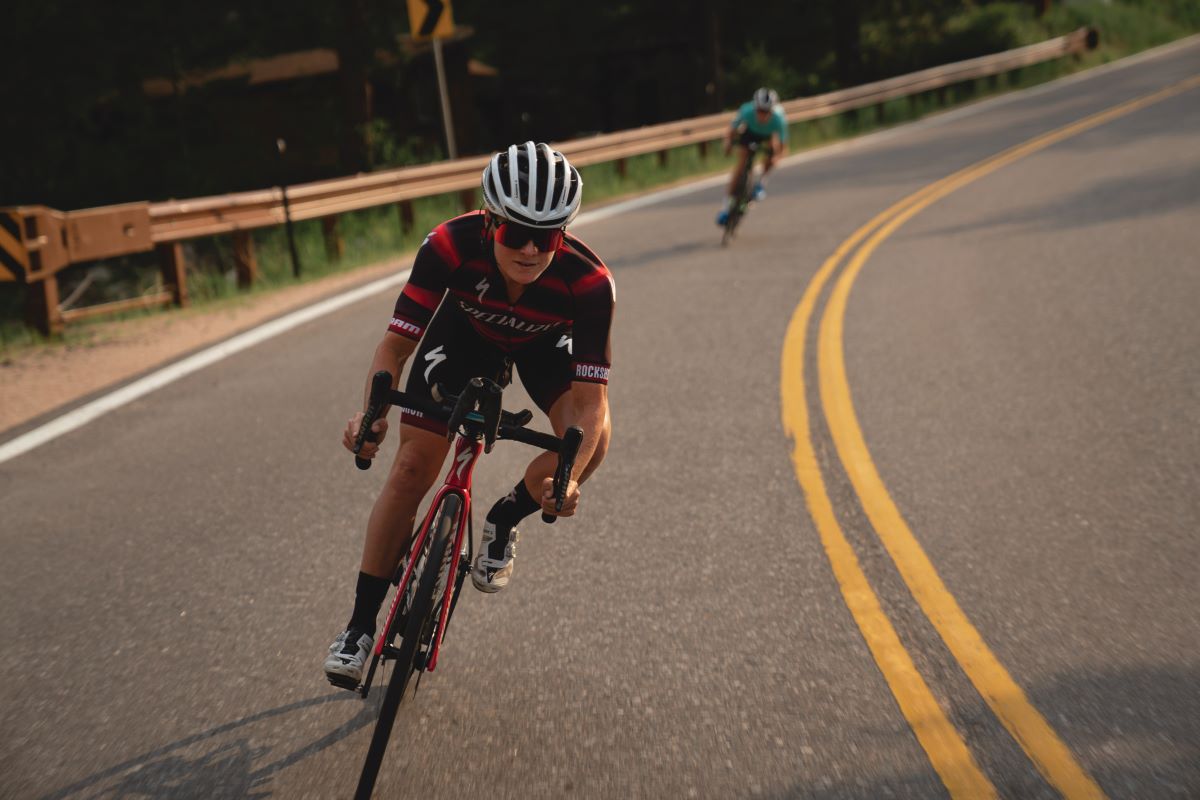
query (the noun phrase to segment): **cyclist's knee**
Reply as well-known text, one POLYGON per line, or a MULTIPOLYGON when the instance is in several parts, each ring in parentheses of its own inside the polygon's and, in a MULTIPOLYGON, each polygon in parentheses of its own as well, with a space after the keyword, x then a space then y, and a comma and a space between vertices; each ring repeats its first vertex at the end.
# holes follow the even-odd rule
POLYGON ((414 494, 423 496, 437 479, 448 446, 444 438, 422 431, 426 436, 406 437, 401 443, 387 480, 387 488, 391 491, 400 494, 414 494))

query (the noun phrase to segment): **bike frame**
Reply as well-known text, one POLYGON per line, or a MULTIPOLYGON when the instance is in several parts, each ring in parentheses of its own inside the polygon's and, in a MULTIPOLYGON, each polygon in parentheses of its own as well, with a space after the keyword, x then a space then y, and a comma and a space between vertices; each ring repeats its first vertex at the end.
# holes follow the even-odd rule
POLYGON ((766 142, 753 145, 738 145, 747 151, 745 167, 739 180, 739 184, 741 189, 740 196, 736 198, 744 214, 749 205, 755 177, 758 173, 756 163, 760 154, 766 152, 764 147, 770 147, 770 140, 766 142))
MULTIPOLYGON (((734 182, 734 193, 730 199, 730 203, 722 237, 722 246, 727 245, 733 238, 738 225, 748 212, 751 201, 752 188, 756 173, 755 163, 760 152, 764 152, 764 142, 758 140, 745 143, 739 142, 737 146, 746 152, 744 167, 737 172, 734 182)), ((767 139, 765 146, 770 148, 771 144, 767 139)))
MULTIPOLYGON (((455 455, 445 479, 432 500, 417 534, 410 544, 409 553, 419 553, 431 531, 435 515, 443 500, 449 494, 457 494, 462 500, 459 517, 456 521, 455 532, 450 551, 452 559, 460 560, 465 535, 471 534, 471 488, 474 468, 484 447, 483 442, 459 433, 455 440, 455 455)), ((435 669, 440 648, 452 608, 453 588, 456 582, 452 572, 447 579, 440 603, 439 622, 424 669, 431 672, 435 669)), ((417 559, 409 558, 388 613, 383 630, 390 634, 393 622, 412 578, 417 559)), ((374 647, 375 658, 381 658, 390 635, 380 636, 374 647)), ((459 564, 454 569, 460 569, 463 565, 459 564)))

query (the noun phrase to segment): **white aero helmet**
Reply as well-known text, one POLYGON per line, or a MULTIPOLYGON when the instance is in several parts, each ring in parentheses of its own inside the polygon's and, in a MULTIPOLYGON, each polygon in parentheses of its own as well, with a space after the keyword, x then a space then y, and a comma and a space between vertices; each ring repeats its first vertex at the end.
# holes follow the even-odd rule
POLYGON ((767 87, 762 87, 755 91, 753 101, 756 109, 765 111, 773 109, 779 102, 779 96, 775 90, 767 87))
POLYGON ((580 207, 583 185, 580 175, 563 154, 542 143, 528 141, 495 154, 482 174, 483 201, 493 214, 508 220, 537 228, 561 228, 573 220, 580 207))

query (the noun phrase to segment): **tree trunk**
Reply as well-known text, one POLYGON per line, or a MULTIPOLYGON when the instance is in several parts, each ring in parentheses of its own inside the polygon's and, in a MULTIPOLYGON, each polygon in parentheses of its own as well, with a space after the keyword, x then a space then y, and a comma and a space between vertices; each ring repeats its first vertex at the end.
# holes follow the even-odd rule
POLYGON ((706 89, 708 111, 715 112, 725 108, 725 81, 721 62, 720 17, 717 0, 705 0, 703 8, 705 19, 705 58, 707 62, 709 77, 706 89))
POLYGON ((860 27, 859 0, 832 0, 832 14, 836 68, 836 76, 840 86, 845 87, 856 85, 862 81, 862 63, 860 43, 860 27))
POLYGON ((366 33, 368 24, 364 0, 350 0, 343 4, 338 49, 342 120, 340 151, 342 166, 346 172, 364 172, 371 168, 371 145, 369 125, 372 119, 372 92, 368 77, 370 46, 366 33))

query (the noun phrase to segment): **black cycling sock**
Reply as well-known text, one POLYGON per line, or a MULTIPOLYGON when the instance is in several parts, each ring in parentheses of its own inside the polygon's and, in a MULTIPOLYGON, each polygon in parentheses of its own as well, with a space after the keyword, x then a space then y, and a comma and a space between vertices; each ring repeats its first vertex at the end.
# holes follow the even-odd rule
POLYGON ((503 558, 503 552, 513 526, 542 507, 529 493, 522 478, 509 494, 496 502, 486 516, 486 520, 495 524, 497 535, 493 549, 499 551, 489 553, 489 557, 498 559, 503 558))
POLYGON ((357 583, 355 603, 353 613, 347 627, 363 631, 373 636, 376 629, 376 618, 388 589, 390 581, 385 578, 376 577, 360 571, 357 583))

